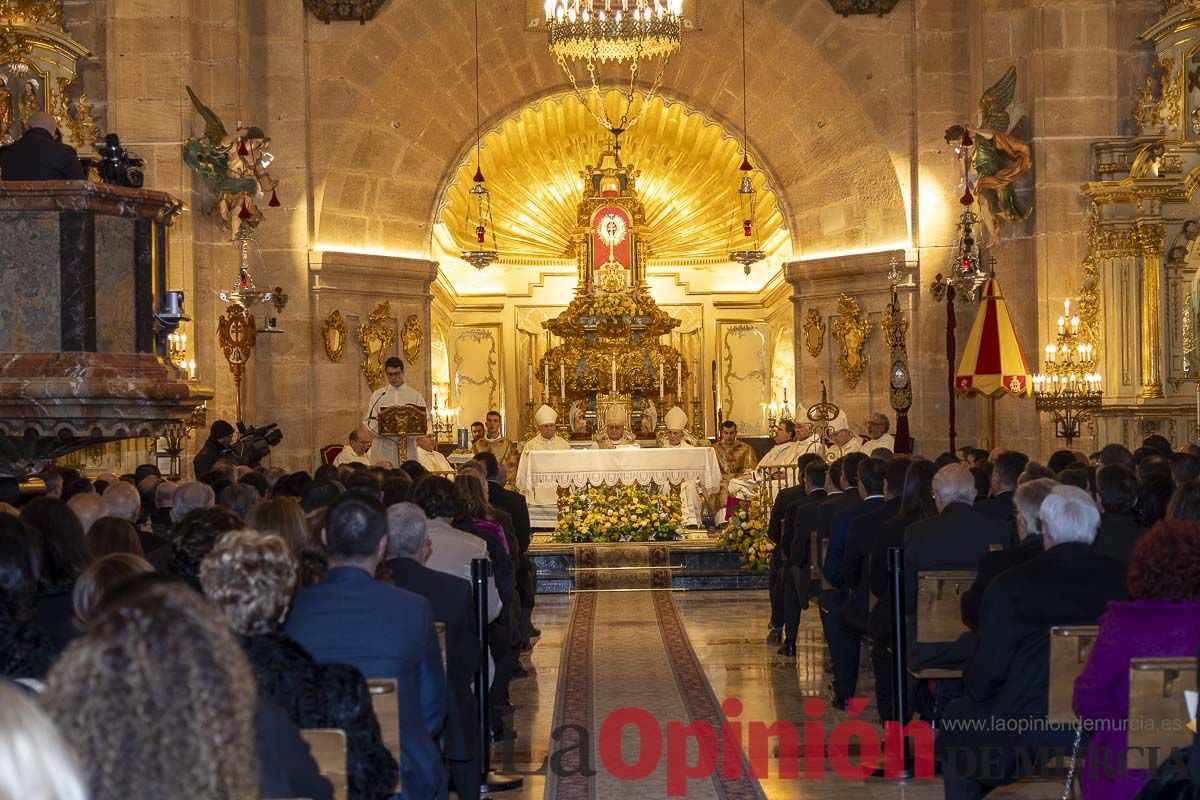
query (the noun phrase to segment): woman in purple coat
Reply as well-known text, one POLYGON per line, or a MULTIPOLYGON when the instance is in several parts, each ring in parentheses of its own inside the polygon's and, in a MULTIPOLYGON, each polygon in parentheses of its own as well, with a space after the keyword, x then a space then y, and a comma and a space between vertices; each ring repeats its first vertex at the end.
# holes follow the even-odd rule
POLYGON ((1074 710, 1093 734, 1078 774, 1084 800, 1126 800, 1133 797, 1150 775, 1146 770, 1126 770, 1123 760, 1116 760, 1127 744, 1126 722, 1128 715, 1130 659, 1146 657, 1185 657, 1195 655, 1200 637, 1200 527, 1193 523, 1175 520, 1159 521, 1137 544, 1128 572, 1127 580, 1131 601, 1112 601, 1099 621, 1099 633, 1084 669, 1074 686, 1074 710))

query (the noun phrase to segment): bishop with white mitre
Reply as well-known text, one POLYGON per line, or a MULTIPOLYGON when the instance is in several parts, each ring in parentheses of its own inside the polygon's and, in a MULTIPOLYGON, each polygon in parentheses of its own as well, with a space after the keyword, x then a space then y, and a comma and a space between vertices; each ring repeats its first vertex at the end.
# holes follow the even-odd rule
POLYGON ((829 433, 831 444, 825 453, 826 460, 830 463, 848 454, 863 451, 864 445, 863 439, 852 432, 845 412, 839 412, 838 416, 830 423, 829 433))
MULTIPOLYGON (((534 451, 561 451, 570 449, 569 442, 556 434, 557 412, 548 405, 542 405, 535 413, 534 417, 537 433, 525 443, 521 450, 521 459, 525 458, 527 453, 534 451)), ((551 482, 540 482, 529 488, 527 496, 530 505, 555 505, 557 501, 557 485, 551 482)))
POLYGON ((398 437, 381 434, 378 423, 380 411, 389 407, 410 404, 425 408, 426 404, 421 394, 404 382, 405 366, 401 359, 393 356, 387 359, 384 366, 387 383, 371 394, 368 404, 368 410, 363 420, 363 425, 375 436, 374 457, 379 461, 387 461, 397 466, 407 459, 407 452, 401 458, 400 445, 407 451, 407 444, 398 437))
MULTIPOLYGON (((686 431, 689 419, 686 413, 676 405, 668 411, 664 419, 667 432, 667 439, 664 448, 695 448, 690 436, 686 431)), ((684 481, 681 486, 682 514, 682 524, 686 527, 698 526, 701 521, 701 504, 699 491, 695 481, 684 481)))
POLYGON ((592 449, 609 449, 640 446, 633 434, 626 431, 626 425, 628 421, 627 413, 622 405, 614 403, 607 408, 604 419, 606 429, 593 440, 592 449))

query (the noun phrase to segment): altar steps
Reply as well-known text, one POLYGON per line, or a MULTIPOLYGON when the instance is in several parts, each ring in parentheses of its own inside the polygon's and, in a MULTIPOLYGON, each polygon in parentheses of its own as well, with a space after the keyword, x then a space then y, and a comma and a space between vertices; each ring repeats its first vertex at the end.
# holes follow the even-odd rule
POLYGON ((767 572, 742 569, 738 555, 719 548, 711 541, 688 540, 675 542, 623 543, 578 545, 534 542, 530 550, 537 574, 537 590, 539 594, 636 589, 666 589, 699 591, 767 588, 767 572))

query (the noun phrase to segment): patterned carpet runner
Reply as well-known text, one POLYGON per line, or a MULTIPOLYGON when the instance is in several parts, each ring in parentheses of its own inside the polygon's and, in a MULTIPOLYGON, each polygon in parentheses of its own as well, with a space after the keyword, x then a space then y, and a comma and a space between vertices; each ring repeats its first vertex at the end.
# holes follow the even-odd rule
MULTIPOLYGON (((688 724, 704 721, 720 732, 724 717, 685 631, 670 591, 628 591, 624 592, 587 592, 576 594, 560 667, 554 727, 558 739, 550 743, 551 756, 544 797, 548 800, 636 800, 668 797, 668 723, 688 724), (625 724, 617 734, 614 719, 640 720, 643 725, 625 724), (638 709, 614 716, 620 709, 638 709)), ((686 797, 707 800, 761 800, 764 796, 757 782, 747 777, 744 759, 740 769, 714 770, 712 776, 690 780, 686 785, 686 797), (721 777, 731 772, 738 777, 721 777)), ((687 740, 686 764, 700 763, 695 738, 687 740)))

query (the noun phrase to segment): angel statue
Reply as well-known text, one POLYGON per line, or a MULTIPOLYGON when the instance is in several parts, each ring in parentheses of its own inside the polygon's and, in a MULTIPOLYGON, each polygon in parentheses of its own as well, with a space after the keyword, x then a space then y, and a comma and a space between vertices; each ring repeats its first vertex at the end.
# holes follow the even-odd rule
POLYGON ((1027 118, 1023 116, 1010 130, 1008 109, 1012 104, 1016 86, 1016 70, 1014 66, 1009 68, 1002 78, 982 95, 979 104, 979 116, 975 126, 954 125, 945 132, 945 140, 954 146, 968 168, 963 203, 968 204, 972 189, 980 196, 983 221, 990 234, 996 236, 999 225, 1005 222, 1020 222, 1028 217, 1030 210, 1023 207, 1012 185, 1033 166, 1026 130, 1027 118))
POLYGON ((237 239, 240 227, 254 228, 264 217, 256 202, 257 192, 271 192, 270 207, 280 206, 275 192, 278 182, 270 177, 268 169, 274 157, 263 150, 270 141, 259 127, 239 125, 233 135, 228 134, 224 125, 214 112, 203 104, 189 87, 185 87, 193 105, 207 124, 203 138, 188 138, 184 144, 184 162, 200 177, 213 183, 218 194, 215 207, 224 221, 229 224, 231 239, 237 239))

